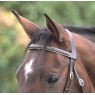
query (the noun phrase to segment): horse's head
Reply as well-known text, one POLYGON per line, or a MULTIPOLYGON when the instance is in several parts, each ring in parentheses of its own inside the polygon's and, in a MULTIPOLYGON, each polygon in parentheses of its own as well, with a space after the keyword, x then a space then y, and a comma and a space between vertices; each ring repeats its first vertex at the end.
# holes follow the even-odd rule
POLYGON ((80 86, 78 85, 76 80, 71 82, 73 83, 72 84, 68 83, 67 84, 68 80, 70 69, 69 71, 71 60, 71 58, 69 54, 67 54, 68 53, 71 52, 72 48, 71 47, 71 35, 64 29, 62 25, 53 20, 45 14, 44 15, 46 19, 46 22, 47 28, 41 29, 35 24, 29 21, 13 11, 13 12, 23 27, 26 33, 29 37, 31 40, 30 47, 28 47, 27 53, 23 63, 21 65, 17 71, 17 78, 19 85, 19 92, 63 92, 67 89, 64 88, 67 88, 68 89, 70 85, 71 92, 76 91, 76 92, 80 91, 80 86), (61 50, 67 51, 66 55, 65 53, 62 53, 66 56, 64 56, 61 54, 59 54, 60 51, 61 50), (46 46, 50 46, 50 48, 48 47, 46 46), (54 47, 54 49, 51 48, 54 47), (68 87, 65 86, 69 85, 68 86, 68 87), (39 46, 34 46, 37 45, 39 46), (46 49, 47 47, 47 51, 46 49), (55 50, 56 48, 57 50, 55 50), (60 50, 58 50, 59 48, 60 50), (51 53, 50 51, 51 49, 51 53), (59 53, 56 53, 57 52, 59 53))

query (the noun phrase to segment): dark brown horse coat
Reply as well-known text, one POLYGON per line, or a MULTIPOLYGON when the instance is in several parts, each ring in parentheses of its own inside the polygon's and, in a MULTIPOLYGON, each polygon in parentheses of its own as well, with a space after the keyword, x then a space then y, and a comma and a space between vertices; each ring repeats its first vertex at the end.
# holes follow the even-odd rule
MULTIPOLYGON (((70 59, 66 57, 55 53, 44 51, 44 47, 42 51, 32 50, 27 50, 26 58, 25 58, 23 63, 21 65, 17 71, 17 78, 19 86, 19 92, 60 92, 60 93, 64 92, 65 87, 67 79, 69 75, 69 71, 70 59)), ((84 86, 81 88, 75 76, 70 85, 69 86, 69 92, 95 92, 95 44, 92 42, 75 33, 72 33, 72 34, 76 47, 77 54, 77 58, 75 62, 75 66, 79 76, 84 80, 84 86)), ((51 19, 48 17, 46 17, 46 22, 47 28, 45 29, 40 29, 39 26, 31 22, 19 15, 13 11, 13 12, 25 30, 25 31, 29 37, 32 41, 31 43, 36 44, 40 44, 44 46, 49 45, 47 46, 52 46, 70 52, 71 50, 70 40, 70 36, 68 32, 66 32, 64 27, 55 21, 51 19)))

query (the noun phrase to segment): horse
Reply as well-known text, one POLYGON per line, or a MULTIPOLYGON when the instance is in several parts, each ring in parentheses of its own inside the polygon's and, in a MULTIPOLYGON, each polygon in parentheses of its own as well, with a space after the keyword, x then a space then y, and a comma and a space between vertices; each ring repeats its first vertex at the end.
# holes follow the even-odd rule
POLYGON ((94 43, 78 34, 70 32, 71 31, 65 28, 60 24, 56 21, 52 19, 46 14, 44 14, 46 23, 46 28, 42 28, 42 29, 37 25, 33 23, 25 18, 19 15, 17 12, 13 11, 12 12, 16 17, 24 29, 27 35, 31 40, 31 41, 26 52, 25 58, 23 62, 18 69, 16 73, 17 80, 19 85, 19 92, 26 93, 82 93, 80 92, 86 93, 95 92, 95 45, 94 43))

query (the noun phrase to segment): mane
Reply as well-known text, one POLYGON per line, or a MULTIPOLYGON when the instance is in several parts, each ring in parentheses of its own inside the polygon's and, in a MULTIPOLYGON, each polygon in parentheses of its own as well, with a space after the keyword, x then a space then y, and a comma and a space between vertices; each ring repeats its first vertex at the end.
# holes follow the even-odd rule
POLYGON ((71 32, 73 32, 80 35, 85 38, 95 43, 95 27, 91 26, 93 27, 89 26, 62 26, 67 29, 71 32))
POLYGON ((45 28, 43 29, 42 29, 39 31, 33 34, 33 37, 31 43, 34 44, 41 44, 45 46, 47 44, 49 44, 47 43, 51 40, 52 36, 50 32, 45 28))
POLYGON ((95 36, 95 27, 93 26, 83 26, 85 27, 81 26, 65 26, 67 25, 63 26, 63 27, 68 29, 72 32, 73 31, 75 33, 80 34, 84 33, 85 35, 88 34, 94 34, 95 36))
POLYGON ((36 32, 35 31, 32 35, 32 39, 28 45, 26 49, 27 52, 28 47, 32 44, 38 44, 43 45, 44 48, 52 39, 53 38, 50 32, 45 28, 41 29, 40 31, 36 32))

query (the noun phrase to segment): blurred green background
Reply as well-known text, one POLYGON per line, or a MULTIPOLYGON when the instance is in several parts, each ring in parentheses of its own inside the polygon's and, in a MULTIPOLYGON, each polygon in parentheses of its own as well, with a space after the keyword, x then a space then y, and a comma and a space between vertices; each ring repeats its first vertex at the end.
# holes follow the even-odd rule
POLYGON ((32 21, 36 23, 41 27, 45 27, 45 23, 43 13, 47 13, 48 15, 59 22, 64 25, 85 26, 94 26, 95 24, 95 2, 93 1, 67 1, 69 2, 63 1, 55 1, 49 2, 51 1, 46 2, 42 1, 30 1, 25 2, 15 1, 1 1, 0 4, 0 92, 17 92, 18 90, 18 85, 17 83, 15 74, 17 69, 22 62, 23 60, 24 55, 24 51, 29 41, 28 37, 27 36, 24 32, 21 26, 18 22, 14 16, 11 12, 12 9, 15 9, 19 14, 32 21))

